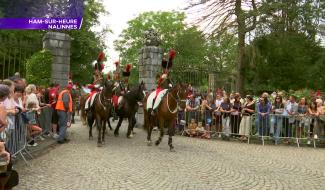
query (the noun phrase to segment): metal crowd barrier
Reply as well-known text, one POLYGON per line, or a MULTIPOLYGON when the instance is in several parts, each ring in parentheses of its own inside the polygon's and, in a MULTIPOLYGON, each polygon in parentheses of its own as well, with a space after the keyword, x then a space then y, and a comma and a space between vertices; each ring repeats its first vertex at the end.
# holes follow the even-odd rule
POLYGON ((299 148, 301 144, 308 144, 312 143, 315 148, 320 141, 325 141, 325 116, 313 117, 306 115, 302 116, 298 115, 292 116, 287 116, 276 114, 269 114, 264 116, 256 114, 251 115, 239 113, 225 115, 218 112, 211 113, 199 111, 187 111, 189 112, 179 110, 176 124, 178 130, 181 135, 186 135, 189 131, 189 126, 194 119, 197 126, 201 122, 204 127, 206 132, 210 133, 212 137, 228 139, 231 138, 238 138, 241 140, 245 141, 249 144, 251 140, 256 139, 261 140, 263 145, 265 145, 265 141, 269 140, 276 144, 281 142, 288 143, 292 142, 296 143, 299 148))
POLYGON ((13 129, 6 129, 6 134, 5 145, 12 157, 16 157, 20 155, 26 164, 27 164, 27 159, 26 161, 25 155, 27 155, 31 158, 33 158, 33 157, 26 148, 27 142, 27 128, 24 122, 23 123, 22 115, 23 114, 19 113, 15 116, 15 124, 13 129))

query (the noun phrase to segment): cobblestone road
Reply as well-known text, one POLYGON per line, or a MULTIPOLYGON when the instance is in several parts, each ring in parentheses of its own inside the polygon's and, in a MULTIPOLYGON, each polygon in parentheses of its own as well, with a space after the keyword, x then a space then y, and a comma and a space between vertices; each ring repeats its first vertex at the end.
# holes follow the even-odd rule
MULTIPOLYGON (((113 137, 111 130, 107 136, 106 144, 100 148, 96 147, 96 141, 89 141, 86 127, 76 123, 71 130, 71 140, 69 144, 59 145, 47 154, 31 161, 31 167, 19 167, 20 179, 20 185, 15 189, 38 190, 95 190, 118 189, 137 189, 141 190, 152 189, 158 190, 163 189, 182 189, 186 190, 197 189, 281 189, 325 189, 325 149, 301 148, 282 146, 273 146, 249 145, 235 142, 213 141, 181 137, 174 137, 174 144, 177 152, 169 152, 166 135, 159 147, 148 147, 145 142, 145 133, 140 129, 136 129, 137 135, 132 139, 126 139, 124 126, 119 138, 113 137)), ((153 140, 159 135, 155 131, 153 140)))

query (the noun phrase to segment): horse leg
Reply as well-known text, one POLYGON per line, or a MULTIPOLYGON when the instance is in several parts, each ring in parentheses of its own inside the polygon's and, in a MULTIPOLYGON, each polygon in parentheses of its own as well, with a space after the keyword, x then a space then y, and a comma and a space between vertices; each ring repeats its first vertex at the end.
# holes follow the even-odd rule
POLYGON ((116 137, 119 136, 119 129, 123 121, 123 117, 120 116, 119 119, 118 123, 114 132, 114 134, 116 137))
POLYGON ((132 138, 133 136, 131 133, 133 129, 132 124, 133 126, 133 122, 131 121, 133 121, 133 117, 131 116, 129 116, 128 121, 127 137, 128 138, 132 138))
MULTIPOLYGON (((149 121, 151 120, 147 119, 147 123, 144 125, 147 125, 147 131, 148 129, 147 134, 148 132, 147 137, 147 145, 150 146, 152 145, 151 136, 153 127, 152 122, 149 121)), ((149 115, 148 117, 150 117, 149 115)))
POLYGON ((168 144, 170 148, 171 153, 172 152, 175 152, 174 147, 172 144, 172 136, 174 136, 174 134, 175 130, 173 125, 169 125, 168 132, 169 137, 168 140, 168 144))
POLYGON ((102 122, 102 131, 103 129, 102 134, 102 144, 105 144, 105 136, 106 126, 106 122, 104 119, 102 122))
POLYGON ((110 118, 108 118, 107 123, 108 121, 108 125, 111 131, 113 130, 113 129, 110 123, 110 118))
POLYGON ((100 147, 102 146, 101 134, 101 130, 102 126, 101 127, 102 123, 101 119, 98 115, 96 118, 97 127, 98 131, 98 137, 97 146, 100 147))
POLYGON ((159 125, 160 131, 160 135, 158 139, 155 143, 156 146, 158 146, 161 142, 164 135, 164 120, 163 119, 159 119, 159 125))
POLYGON ((93 125, 94 121, 94 120, 93 116, 91 112, 89 112, 88 114, 87 112, 87 117, 89 129, 89 140, 92 140, 93 139, 92 130, 93 125))

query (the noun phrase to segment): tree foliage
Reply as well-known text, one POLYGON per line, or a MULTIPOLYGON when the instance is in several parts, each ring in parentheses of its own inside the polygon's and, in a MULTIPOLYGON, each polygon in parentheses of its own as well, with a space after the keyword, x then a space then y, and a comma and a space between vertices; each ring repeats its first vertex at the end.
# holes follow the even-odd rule
POLYGON ((26 74, 27 72, 26 78, 28 82, 33 84, 46 86, 50 83, 51 69, 51 65, 53 61, 53 57, 51 53, 47 50, 43 50, 34 54, 32 57, 27 60, 26 65, 26 74))
POLYGON ((128 27, 123 30, 118 40, 115 41, 114 44, 115 49, 120 52, 120 55, 122 59, 122 63, 131 63, 136 65, 138 61, 139 51, 144 45, 144 32, 150 29, 155 29, 160 35, 162 43, 161 47, 167 50, 170 48, 175 47, 175 43, 177 36, 184 32, 185 26, 184 21, 185 17, 184 13, 174 12, 146 12, 139 15, 135 18, 129 21, 128 22, 128 27))
POLYGON ((315 89, 320 88, 324 89, 323 84, 325 76, 321 69, 324 69, 325 58, 324 55, 324 48, 320 47, 318 43, 311 39, 306 35, 302 33, 290 32, 278 32, 256 38, 252 44, 247 49, 248 58, 246 59, 247 65, 251 66, 246 70, 247 80, 249 89, 258 92, 265 90, 272 91, 281 89, 282 90, 291 90, 289 89, 297 90, 303 88, 310 88, 315 89))

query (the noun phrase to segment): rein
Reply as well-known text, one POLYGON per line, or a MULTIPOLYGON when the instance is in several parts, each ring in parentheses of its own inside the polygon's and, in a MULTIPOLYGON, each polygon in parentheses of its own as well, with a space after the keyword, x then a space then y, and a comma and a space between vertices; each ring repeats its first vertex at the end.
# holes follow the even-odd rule
MULTIPOLYGON (((107 107, 109 103, 108 102, 105 106, 105 101, 103 103, 102 99, 103 95, 102 94, 104 90, 102 90, 99 94, 99 102, 100 104, 104 109, 106 112, 106 105, 107 107)), ((111 100, 111 98, 106 99, 105 97, 104 100, 107 100, 110 102, 111 100)))
POLYGON ((169 93, 167 93, 167 107, 169 112, 173 114, 177 113, 179 106, 179 102, 186 102, 186 100, 182 100, 179 96, 179 88, 177 91, 177 98, 176 98, 171 94, 169 93), (172 111, 170 108, 168 99, 169 94, 170 94, 170 95, 176 102, 176 108, 172 111))

